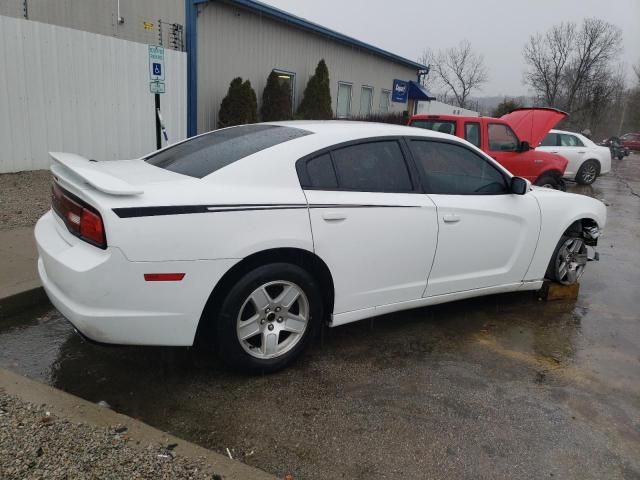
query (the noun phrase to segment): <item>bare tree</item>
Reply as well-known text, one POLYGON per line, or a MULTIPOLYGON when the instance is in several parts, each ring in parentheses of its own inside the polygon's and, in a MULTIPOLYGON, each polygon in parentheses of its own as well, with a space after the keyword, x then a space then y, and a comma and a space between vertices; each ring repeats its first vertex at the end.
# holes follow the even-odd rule
POLYGON ((557 107, 570 113, 568 124, 581 129, 586 127, 597 130, 597 125, 602 124, 609 115, 605 110, 614 108, 624 92, 624 73, 616 64, 622 43, 622 33, 618 27, 597 18, 587 18, 579 25, 572 23, 562 23, 553 27, 543 35, 532 35, 522 51, 527 67, 524 76, 524 82, 532 88, 538 97, 538 102, 546 106, 557 107))
POLYGON ((524 58, 528 67, 524 75, 524 80, 548 106, 559 107, 571 112, 575 107, 576 98, 584 98, 590 87, 596 84, 595 79, 607 72, 620 51, 622 40, 621 29, 598 18, 587 18, 579 27, 574 23, 562 23, 553 27, 545 34, 531 36, 523 51, 524 58))
POLYGON ((565 22, 553 27, 544 35, 539 34, 530 37, 529 43, 524 47, 524 56, 529 68, 525 73, 525 83, 529 84, 544 100, 547 105, 556 105, 564 77, 566 67, 575 38, 575 24, 565 22))
POLYGON ((489 79, 482 55, 474 52, 469 41, 463 39, 458 46, 436 51, 426 49, 420 59, 421 63, 430 66, 430 74, 425 82, 426 86, 442 88, 447 97, 449 93, 457 105, 463 108, 467 105, 470 94, 481 87, 489 79))

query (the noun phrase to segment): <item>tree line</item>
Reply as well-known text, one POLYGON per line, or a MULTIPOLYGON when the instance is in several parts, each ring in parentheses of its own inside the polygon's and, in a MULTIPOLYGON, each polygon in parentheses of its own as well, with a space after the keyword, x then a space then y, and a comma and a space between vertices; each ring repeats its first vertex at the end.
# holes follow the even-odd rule
MULTIPOLYGON (((291 87, 289 82, 281 82, 277 72, 272 71, 268 77, 262 96, 262 104, 260 108, 260 121, 278 121, 295 119, 308 119, 321 120, 334 118, 331 106, 330 84, 328 68, 323 58, 318 64, 314 74, 310 78, 304 91, 302 102, 294 116, 293 112, 291 87)), ((257 97, 250 81, 237 77, 231 81, 227 94, 221 104, 218 116, 218 128, 258 122, 258 106, 257 97)))
MULTIPOLYGON (((547 32, 532 34, 523 49, 523 58, 526 66, 523 76, 523 83, 532 90, 535 106, 555 107, 570 114, 563 123, 563 127, 581 130, 589 128, 596 136, 605 136, 640 130, 640 62, 634 68, 635 77, 629 87, 624 66, 619 62, 622 48, 622 32, 619 27, 598 18, 586 18, 581 23, 565 22, 552 26, 547 32)), ((431 68, 423 82, 426 86, 435 90, 439 100, 465 108, 473 108, 471 98, 489 79, 483 56, 473 50, 471 43, 463 39, 457 46, 438 50, 426 49, 419 60, 431 68)), ((492 114, 499 116, 522 105, 514 99, 505 99, 492 114)))

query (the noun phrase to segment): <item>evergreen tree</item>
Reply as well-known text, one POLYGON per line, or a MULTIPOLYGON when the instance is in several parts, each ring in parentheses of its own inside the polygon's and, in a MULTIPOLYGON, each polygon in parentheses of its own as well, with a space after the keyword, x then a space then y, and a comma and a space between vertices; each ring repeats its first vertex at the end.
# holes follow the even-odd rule
POLYGON ((268 78, 267 83, 263 92, 261 112, 262 121, 278 121, 291 119, 292 106, 291 103, 291 91, 288 81, 281 84, 276 72, 272 71, 268 78))
POLYGON ((330 82, 328 68, 323 58, 318 64, 316 68, 315 73, 310 79, 305 89, 303 99, 298 110, 298 116, 303 119, 321 120, 334 118, 331 105, 330 82))
POLYGON ((257 101, 255 92, 252 88, 248 80, 244 82, 241 77, 236 77, 230 84, 227 95, 223 100, 221 104, 218 116, 218 128, 222 128, 241 124, 254 123, 257 121, 257 101))

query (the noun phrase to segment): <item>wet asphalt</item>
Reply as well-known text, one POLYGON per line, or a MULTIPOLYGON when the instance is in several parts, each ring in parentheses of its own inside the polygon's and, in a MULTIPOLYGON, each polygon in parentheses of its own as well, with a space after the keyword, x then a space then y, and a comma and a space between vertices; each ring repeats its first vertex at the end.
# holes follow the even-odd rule
POLYGON ((588 264, 577 301, 543 302, 531 293, 500 295, 392 314, 325 331, 322 339, 294 366, 278 374, 251 378, 229 372, 215 359, 189 349, 92 346, 77 336, 59 313, 46 306, 0 322, 0 365, 95 402, 104 400, 116 410, 224 454, 228 447, 234 458, 280 476, 290 471, 298 479, 505 478, 640 479, 640 196, 640 155, 636 154, 622 161, 614 160, 614 172, 589 187, 572 186, 569 190, 599 198, 608 205, 608 224, 599 245, 600 261, 588 264))

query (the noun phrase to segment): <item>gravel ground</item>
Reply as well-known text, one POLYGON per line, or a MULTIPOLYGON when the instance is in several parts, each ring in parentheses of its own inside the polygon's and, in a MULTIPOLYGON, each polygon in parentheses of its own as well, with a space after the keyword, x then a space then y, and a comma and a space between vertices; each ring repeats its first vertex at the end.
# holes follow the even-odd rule
POLYGON ((173 445, 137 445, 128 438, 126 427, 116 425, 108 428, 101 428, 86 424, 74 423, 58 418, 44 406, 38 406, 21 401, 0 390, 0 478, 4 480, 15 479, 87 479, 110 478, 199 479, 217 480, 222 477, 208 473, 212 468, 202 464, 176 456, 172 450, 173 445))
POLYGON ((0 230, 4 230, 19 227, 26 227, 35 225, 36 221, 50 208, 50 188, 51 176, 48 170, 33 171, 5 174, 0 174, 0 230))

